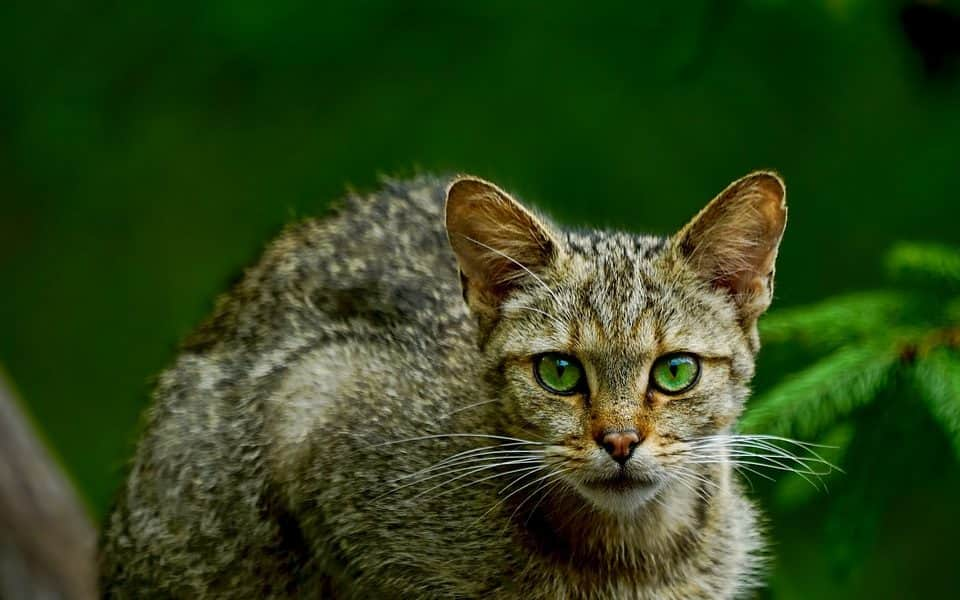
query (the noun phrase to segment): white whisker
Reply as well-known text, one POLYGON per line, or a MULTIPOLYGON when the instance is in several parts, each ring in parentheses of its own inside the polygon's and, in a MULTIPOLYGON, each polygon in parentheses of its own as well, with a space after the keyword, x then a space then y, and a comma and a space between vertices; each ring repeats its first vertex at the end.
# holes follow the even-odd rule
MULTIPOLYGON (((535 465, 493 474, 485 477, 462 484, 453 488, 434 495, 434 498, 442 496, 495 478, 517 473, 523 473, 527 472, 532 473, 547 468, 544 464, 535 465)), ((458 476, 440 483, 415 495, 412 499, 417 499, 434 490, 453 482, 490 467, 484 467, 458 476)), ((524 464, 517 461, 515 464, 524 464)))
POLYGON ((466 405, 441 416, 440 419, 446 419, 450 417, 455 414, 480 406, 493 403, 500 402, 500 398, 495 398, 497 399, 486 400, 466 405))
MULTIPOLYGON (((687 455, 692 458, 706 458, 720 460, 727 458, 733 461, 737 461, 741 458, 748 458, 766 461, 771 465, 776 465, 784 470, 797 471, 813 475, 820 476, 829 474, 832 470, 818 471, 814 470, 812 466, 802 461, 796 461, 798 466, 792 466, 781 461, 783 457, 778 454, 771 455, 767 454, 762 454, 740 450, 727 450, 727 451, 716 453, 706 453, 700 452, 687 455)), ((815 465, 820 461, 810 461, 815 465)))
MULTIPOLYGON (((481 471, 506 466, 512 466, 520 464, 534 464, 542 462, 539 458, 530 457, 521 459, 504 461, 493 461, 479 466, 475 465, 453 469, 429 475, 409 482, 393 488, 374 498, 374 500, 390 495, 408 487, 416 485, 438 478, 461 473, 450 479, 445 480, 436 486, 430 488, 425 491, 430 491, 439 487, 481 471)), ((390 483, 395 483, 400 480, 395 480, 390 483)))
POLYGON ((772 482, 775 481, 773 478, 750 467, 737 463, 733 463, 733 467, 738 470, 746 470, 762 478, 772 482))
POLYGON ((542 452, 532 451, 515 450, 511 451, 507 451, 483 453, 474 454, 462 457, 458 460, 444 461, 408 474, 400 476, 392 481, 400 481, 442 469, 476 463, 494 462, 503 459, 510 459, 533 458, 542 456, 542 452))
POLYGON ((525 527, 529 522, 529 520, 543 501, 557 486, 562 485, 565 481, 561 478, 559 478, 549 483, 549 487, 547 487, 539 499, 531 508, 525 521, 525 527))
MULTIPOLYGON (((552 481, 550 479, 551 476, 555 476, 563 472, 555 472, 540 478, 542 483, 532 492, 527 495, 514 509, 508 518, 507 523, 512 522, 514 518, 518 513, 522 507, 539 493, 562 479, 556 479, 552 481)), ((540 505, 539 500, 531 510, 535 510, 535 506, 540 505)))
MULTIPOLYGON (((478 454, 488 450, 503 449, 510 447, 528 445, 528 442, 510 442, 506 443, 481 446, 462 451, 454 454, 440 461, 435 464, 442 464, 451 461, 456 458, 467 455, 474 454, 478 454)), ((539 452, 543 450, 530 450, 539 452)))
POLYGON ((693 478, 697 481, 715 488, 719 490, 720 485, 708 477, 697 472, 690 468, 680 465, 676 465, 672 467, 682 473, 684 473, 693 478))
POLYGON ((506 436, 486 434, 456 433, 450 433, 448 434, 437 434, 413 437, 389 441, 374 445, 374 447, 434 439, 455 438, 475 438, 484 439, 503 440, 525 444, 536 445, 549 445, 543 442, 538 442, 506 436))
MULTIPOLYGON (((489 509, 480 516, 480 520, 509 499, 511 497, 523 490, 545 479, 563 474, 570 469, 559 469, 561 470, 551 472, 528 483, 514 490, 502 498, 489 509)), ((506 490, 508 488, 502 488, 498 494, 506 490)))
POLYGON ((772 481, 774 479, 757 469, 764 469, 794 473, 816 489, 827 489, 822 478, 835 471, 843 472, 840 468, 823 458, 814 448, 830 448, 825 445, 802 442, 779 436, 766 435, 720 434, 683 441, 681 447, 664 455, 673 457, 685 464, 697 465, 716 464, 730 464, 745 476, 752 488, 753 482, 745 475, 748 472, 772 481))
POLYGON ((671 473, 672 479, 676 481, 688 489, 692 493, 699 497, 703 502, 709 502, 709 497, 700 489, 694 485, 689 479, 691 475, 690 471, 686 473, 679 471, 671 473))
MULTIPOLYGON (((818 462, 834 470, 842 472, 842 469, 826 460, 812 449, 802 446, 801 449, 811 454, 812 457, 797 456, 786 448, 777 445, 766 439, 757 439, 741 436, 730 439, 723 439, 723 436, 718 436, 714 439, 705 440, 705 443, 697 442, 691 444, 691 448, 699 449, 718 448, 756 448, 776 453, 783 458, 796 462, 818 462)), ((798 445, 804 443, 796 441, 798 445)))

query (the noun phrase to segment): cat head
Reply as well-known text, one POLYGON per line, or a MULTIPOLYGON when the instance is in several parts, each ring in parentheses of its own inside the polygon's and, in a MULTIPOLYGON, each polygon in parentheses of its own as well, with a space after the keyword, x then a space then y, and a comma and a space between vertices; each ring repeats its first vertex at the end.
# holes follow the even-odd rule
POLYGON ((757 320, 770 304, 773 292, 774 264, 786 220, 785 187, 775 173, 756 172, 731 184, 671 238, 599 231, 574 232, 559 229, 526 208, 497 186, 473 177, 458 178, 448 187, 445 228, 459 264, 464 299, 479 323, 480 340, 507 434, 539 442, 565 482, 598 507, 617 512, 632 510, 652 498, 689 465, 677 449, 708 436, 728 431, 743 409, 758 347, 757 320))

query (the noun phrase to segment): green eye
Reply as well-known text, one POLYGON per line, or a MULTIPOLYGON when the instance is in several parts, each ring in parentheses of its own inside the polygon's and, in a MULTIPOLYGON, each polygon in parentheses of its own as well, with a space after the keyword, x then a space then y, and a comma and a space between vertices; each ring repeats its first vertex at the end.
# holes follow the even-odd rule
POLYGON ((574 357, 558 353, 547 353, 535 357, 534 370, 537 381, 544 388, 553 393, 564 395, 572 394, 582 389, 584 384, 583 369, 579 361, 574 357))
POLYGON ((664 355, 657 359, 653 366, 652 373, 652 383, 663 392, 669 394, 675 394, 685 391, 690 388, 697 382, 700 372, 699 360, 693 355, 682 353, 664 355))

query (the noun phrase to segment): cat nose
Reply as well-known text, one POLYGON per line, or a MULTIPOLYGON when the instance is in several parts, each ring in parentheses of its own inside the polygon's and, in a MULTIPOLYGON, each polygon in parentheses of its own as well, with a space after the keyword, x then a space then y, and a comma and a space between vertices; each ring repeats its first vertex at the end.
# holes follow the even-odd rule
POLYGON ((598 444, 605 449, 612 459, 623 465, 631 456, 635 448, 641 441, 638 433, 634 430, 625 430, 623 431, 608 431, 601 434, 597 440, 598 444))

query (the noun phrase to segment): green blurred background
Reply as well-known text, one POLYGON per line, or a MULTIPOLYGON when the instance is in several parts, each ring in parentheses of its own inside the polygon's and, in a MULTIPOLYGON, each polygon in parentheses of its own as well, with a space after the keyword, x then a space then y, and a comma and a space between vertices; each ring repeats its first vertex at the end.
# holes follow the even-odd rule
MULTIPOLYGON (((87 0, 83 2, 0 3, 0 355, 44 434, 100 518, 122 474, 153 375, 172 359, 176 343, 209 311, 213 299, 286 221, 320 213, 348 187, 370 191, 381 174, 404 175, 420 171, 469 172, 493 179, 568 223, 667 233, 678 227, 729 181, 755 168, 776 168, 787 178, 792 213, 779 264, 777 307, 787 307, 874 285, 881 277, 881 255, 896 239, 958 243, 960 181, 960 3, 835 0, 593 4, 559 1, 524 7, 510 1, 430 4, 361 0, 340 6, 298 0, 128 3, 87 0)), ((862 541, 842 523, 868 506, 822 494, 799 508, 781 504, 771 490, 757 490, 770 515, 775 564, 768 597, 957 597, 960 475, 955 461, 884 467, 914 442, 950 452, 933 426, 927 440, 890 440, 889 455, 870 457, 874 477, 898 481, 906 468, 924 474, 904 484, 882 515, 879 533, 862 541)), ((761 390, 790 364, 761 357, 761 390)))

